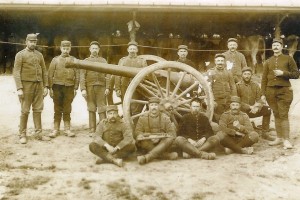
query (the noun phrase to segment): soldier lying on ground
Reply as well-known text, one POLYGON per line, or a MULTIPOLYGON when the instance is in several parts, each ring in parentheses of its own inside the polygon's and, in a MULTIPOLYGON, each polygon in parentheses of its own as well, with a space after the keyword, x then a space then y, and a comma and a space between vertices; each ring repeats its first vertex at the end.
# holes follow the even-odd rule
POLYGON ((122 159, 127 157, 131 154, 136 151, 135 143, 132 134, 131 129, 125 125, 125 124, 118 114, 118 109, 116 105, 112 105, 106 107, 107 115, 107 119, 102 120, 98 125, 94 138, 94 142, 92 142, 89 146, 90 151, 101 158, 101 160, 98 159, 96 163, 99 164, 105 162, 112 163, 120 167, 124 166, 123 165, 123 161, 122 159))
POLYGON ((261 134, 262 138, 273 141, 275 138, 271 137, 268 133, 269 132, 271 115, 271 110, 269 106, 265 105, 265 104, 261 99, 261 90, 258 84, 252 81, 252 70, 250 67, 246 67, 242 69, 242 80, 236 84, 237 88, 237 93, 238 95, 241 99, 241 111, 245 112, 250 118, 254 118, 258 117, 263 116, 262 121, 262 132, 261 134))
POLYGON ((207 142, 215 144, 215 143, 219 143, 219 139, 217 136, 213 136, 213 131, 208 118, 205 114, 201 112, 201 100, 198 98, 194 98, 191 102, 191 112, 183 116, 180 122, 178 131, 178 135, 174 143, 176 147, 183 151, 183 157, 186 158, 191 157, 189 156, 210 160, 215 159, 216 156, 215 153, 207 153, 199 150, 203 144, 207 142))
POLYGON ((145 152, 146 154, 137 157, 138 163, 143 164, 147 163, 156 158, 168 159, 173 160, 177 159, 178 156, 176 152, 169 153, 167 152, 169 148, 172 144, 176 136, 175 126, 174 125, 166 114, 160 112, 159 108, 159 104, 160 100, 155 97, 149 98, 149 112, 146 113, 139 118, 136 126, 135 133, 137 144, 138 149, 145 152))

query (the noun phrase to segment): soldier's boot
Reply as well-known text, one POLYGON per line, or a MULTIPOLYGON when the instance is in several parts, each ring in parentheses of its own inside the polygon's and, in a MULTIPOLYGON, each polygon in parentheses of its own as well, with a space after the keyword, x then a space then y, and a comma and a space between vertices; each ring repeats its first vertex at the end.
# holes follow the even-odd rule
POLYGON ((252 132, 251 132, 247 135, 243 137, 243 138, 238 144, 239 146, 243 148, 246 147, 250 147, 254 144, 258 142, 259 134, 254 131, 252 132))
POLYGON ((202 151, 198 150, 196 147, 191 144, 183 137, 180 137, 180 136, 176 138, 175 141, 176 146, 177 146, 184 152, 185 152, 190 155, 194 157, 203 159, 212 160, 216 158, 216 154, 214 153, 209 153, 202 151))
POLYGON ((89 112, 89 136, 92 137, 96 130, 96 113, 94 112, 89 112))
POLYGON ((275 125, 277 136, 277 138, 275 140, 268 143, 270 146, 274 146, 279 145, 283 143, 283 139, 282 126, 281 121, 282 121, 279 117, 275 117, 275 125))
POLYGON ((49 141, 51 140, 50 137, 47 136, 43 134, 42 127, 41 116, 41 112, 33 112, 33 120, 35 128, 35 138, 39 140, 45 141, 49 141))
POLYGON ((178 157, 178 153, 176 152, 166 152, 164 153, 159 157, 166 160, 176 160, 178 157))
POLYGON ((64 121, 64 132, 66 136, 71 137, 75 137, 75 135, 71 130, 71 128, 70 121, 64 121))
POLYGON ((107 161, 116 165, 120 167, 123 167, 123 159, 117 158, 116 158, 112 155, 109 153, 107 153, 105 160, 107 160, 107 161))
POLYGON ((281 122, 282 129, 283 139, 284 137, 283 144, 283 148, 286 149, 292 149, 293 147, 294 146, 290 143, 289 138, 290 130, 289 121, 287 119, 283 119, 281 122))
POLYGON ((22 113, 20 118, 19 133, 19 142, 22 144, 26 144, 27 142, 26 132, 27 128, 28 114, 24 114, 22 113))
POLYGON ((138 156, 137 159, 139 164, 145 164, 156 158, 157 158, 165 152, 172 144, 174 140, 174 138, 164 138, 147 154, 142 156, 138 156))
POLYGON ((60 121, 55 120, 54 122, 54 126, 53 130, 49 135, 49 137, 54 138, 58 136, 59 135, 60 125, 60 121))
POLYGON ((209 151, 215 147, 216 145, 220 144, 220 141, 218 136, 216 135, 209 137, 205 143, 199 148, 197 148, 201 151, 205 151, 205 152, 209 151))
POLYGON ((234 152, 242 154, 242 149, 239 145, 235 143, 235 141, 228 136, 225 136, 221 141, 220 139, 220 144, 225 147, 225 153, 228 154, 229 151, 227 150, 226 149, 227 148, 233 151, 234 152))

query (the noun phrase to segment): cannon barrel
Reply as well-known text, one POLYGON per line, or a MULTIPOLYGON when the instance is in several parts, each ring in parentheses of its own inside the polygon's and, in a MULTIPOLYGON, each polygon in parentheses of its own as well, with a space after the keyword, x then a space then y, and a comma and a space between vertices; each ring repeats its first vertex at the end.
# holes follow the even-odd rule
POLYGON ((134 77, 140 72, 141 68, 131 67, 116 65, 104 63, 88 61, 86 60, 80 60, 75 58, 71 58, 67 60, 66 67, 69 68, 76 68, 89 70, 103 73, 121 76, 133 78, 134 77))

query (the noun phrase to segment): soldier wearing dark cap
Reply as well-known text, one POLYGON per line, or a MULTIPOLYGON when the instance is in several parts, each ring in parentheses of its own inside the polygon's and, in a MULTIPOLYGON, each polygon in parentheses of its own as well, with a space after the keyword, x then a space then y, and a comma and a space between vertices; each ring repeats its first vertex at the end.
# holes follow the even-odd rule
POLYGON ((225 60, 227 67, 228 70, 229 68, 233 75, 235 83, 239 82, 241 80, 242 68, 247 67, 247 65, 245 57, 243 54, 237 51, 238 46, 238 42, 236 38, 229 38, 227 42, 227 46, 229 50, 223 53, 225 56, 225 60))
POLYGON ((240 110, 241 104, 240 97, 236 96, 232 96, 231 99, 230 110, 222 114, 219 122, 220 130, 217 134, 220 139, 220 144, 224 146, 226 153, 231 153, 232 151, 236 153, 249 154, 253 154, 253 149, 251 146, 257 142, 259 137, 258 133, 254 131, 253 127, 247 114, 241 111, 240 110))
POLYGON ((295 60, 291 57, 287 55, 282 55, 283 43, 282 39, 274 39, 272 43, 272 48, 274 55, 267 60, 264 65, 261 85, 262 89, 262 99, 265 100, 266 99, 273 112, 275 120, 275 126, 277 134, 276 140, 269 143, 271 145, 278 145, 283 143, 284 149, 289 149, 293 147, 289 140, 290 128, 288 114, 293 98, 293 93, 289 79, 299 79, 299 72, 296 65, 295 60))
POLYGON ((191 100, 191 113, 185 114, 180 121, 176 139, 175 139, 174 143, 176 147, 183 151, 183 157, 187 158, 190 156, 198 158, 206 159, 210 160, 215 159, 216 156, 215 153, 207 153, 200 150, 201 146, 206 142, 211 143, 219 143, 219 138, 215 136, 209 120, 205 113, 201 112, 202 102, 199 98, 195 98, 191 100), (188 155, 184 154, 187 153, 188 155))
POLYGON ((178 156, 176 152, 168 153, 168 150, 171 146, 176 136, 175 126, 174 125, 166 114, 160 112, 159 107, 160 100, 156 97, 149 98, 148 108, 149 106, 149 111, 142 115, 138 120, 135 131, 135 137, 137 141, 137 146, 139 150, 145 152, 145 154, 137 157, 139 164, 143 164, 147 163, 156 158, 170 159, 171 160, 177 159, 178 156))
POLYGON ((72 68, 65 68, 66 58, 72 57, 69 54, 71 50, 71 41, 61 41, 61 45, 60 49, 62 54, 52 59, 49 68, 49 79, 50 95, 53 99, 54 105, 54 130, 49 136, 55 138, 59 132, 61 119, 63 118, 64 124, 64 131, 66 135, 70 137, 74 137, 75 135, 70 129, 70 123, 71 119, 70 115, 71 111, 71 105, 74 98, 76 94, 76 90, 78 89, 79 85, 79 70, 72 68))
MULTIPOLYGON (((82 69, 80 72, 80 87, 82 95, 87 101, 87 107, 89 114, 89 124, 90 134, 94 133, 96 129, 96 111, 98 111, 99 117, 99 121, 106 118, 105 111, 106 99, 106 95, 108 95, 110 91, 109 90, 109 76, 103 73, 82 69)), ((91 54, 86 60, 94 62, 107 63, 107 61, 102 57, 98 56, 100 49, 100 44, 96 41, 91 41, 89 50, 91 54)))
MULTIPOLYGON (((123 161, 122 159, 127 157, 131 154, 136 151, 135 142, 132 135, 131 128, 119 117, 118 113, 118 109, 116 105, 111 105, 106 107, 107 118, 102 120, 98 125, 94 138, 94 142, 92 142, 89 146, 90 151, 94 154, 98 156, 102 159, 102 162, 107 162, 112 163, 120 167, 124 166, 123 165, 123 161)), ((97 164, 101 164, 101 160, 97 160, 97 164)))
POLYGON ((207 71, 208 80, 211 85, 212 91, 214 96, 214 100, 216 104, 215 109, 214 115, 214 119, 217 123, 221 115, 224 112, 229 109, 230 99, 231 96, 237 94, 236 90, 236 86, 231 72, 226 70, 225 67, 225 56, 222 54, 216 54, 215 57, 215 67, 207 71))
POLYGON ((31 106, 32 106, 34 126, 35 126, 35 132, 38 139, 45 140, 50 140, 50 138, 43 135, 42 130, 41 113, 43 109, 43 99, 48 93, 48 82, 47 73, 46 69, 43 55, 39 52, 35 50, 37 42, 37 34, 28 34, 26 38, 26 48, 16 54, 15 58, 13 74, 17 89, 17 91, 21 105, 21 112, 19 129, 20 143, 23 144, 27 143, 26 133, 28 118, 31 106))
POLYGON ((198 69, 195 64, 195 63, 190 60, 187 58, 188 52, 188 46, 184 45, 180 45, 179 44, 177 53, 179 57, 177 61, 178 62, 180 62, 188 65, 196 69, 197 71, 198 69))

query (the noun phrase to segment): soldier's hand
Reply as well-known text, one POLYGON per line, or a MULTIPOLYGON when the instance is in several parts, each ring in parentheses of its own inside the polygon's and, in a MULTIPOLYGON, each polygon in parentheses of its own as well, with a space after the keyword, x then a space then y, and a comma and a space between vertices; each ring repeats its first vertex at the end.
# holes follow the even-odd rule
POLYGON ((106 143, 104 146, 106 148, 109 153, 113 153, 115 151, 114 147, 106 143))
POLYGON ((283 71, 281 70, 273 70, 275 76, 282 76, 283 75, 283 71))
POLYGON ((266 98, 263 94, 263 96, 261 96, 261 100, 265 103, 266 103, 266 98))
POLYGON ((46 97, 48 93, 48 88, 46 86, 43 91, 43 97, 46 97))
POLYGON ((49 94, 52 99, 53 97, 53 89, 50 89, 50 94, 49 94))
POLYGON ((156 144, 161 140, 158 138, 154 139, 151 139, 151 141, 155 144, 156 144))
POLYGON ((245 136, 245 134, 237 131, 236 130, 235 135, 243 137, 245 136))
POLYGON ((238 129, 240 129, 241 126, 238 120, 236 120, 233 122, 233 126, 238 129))
POLYGON ((109 95, 110 93, 110 89, 106 89, 105 92, 105 96, 109 95))
POLYGON ((18 91, 17 89, 17 93, 19 98, 20 103, 22 101, 24 97, 23 91, 24 90, 20 89, 18 91))
POLYGON ((117 97, 121 97, 121 90, 116 90, 116 93, 117 97))
POLYGON ((86 90, 82 90, 81 93, 84 98, 87 98, 87 94, 86 90))
POLYGON ((144 136, 141 134, 136 137, 137 140, 140 140, 144 139, 144 136))
POLYGON ((250 111, 250 113, 256 114, 259 110, 260 109, 256 106, 253 106, 250 111))

